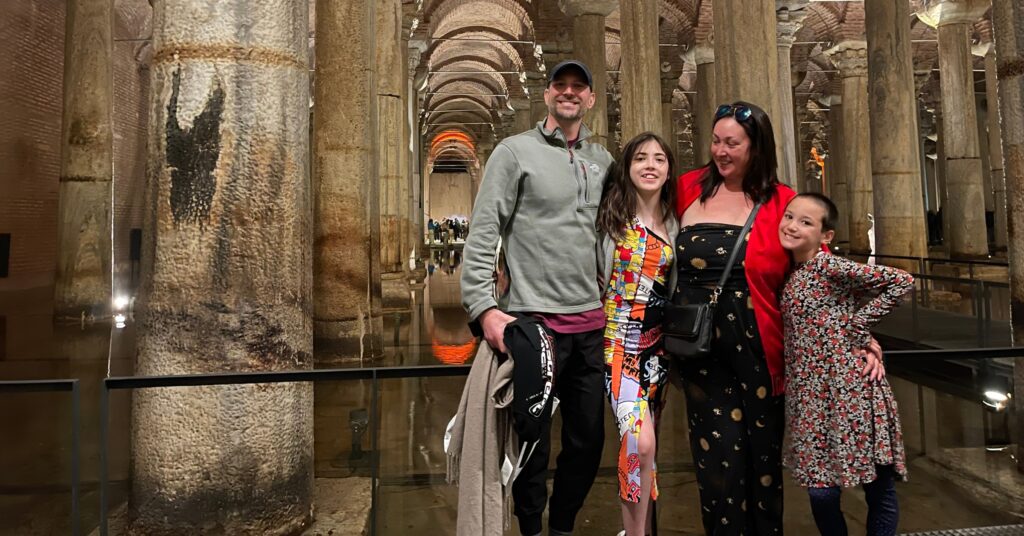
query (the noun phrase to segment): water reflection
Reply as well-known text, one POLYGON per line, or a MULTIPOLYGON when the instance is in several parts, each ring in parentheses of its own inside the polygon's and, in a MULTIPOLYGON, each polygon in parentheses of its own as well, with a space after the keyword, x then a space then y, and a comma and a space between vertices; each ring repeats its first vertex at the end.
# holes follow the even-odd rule
MULTIPOLYGON (((370 411, 374 388, 370 381, 315 383, 314 452, 315 475, 320 478, 371 477, 375 434, 380 456, 380 489, 376 525, 383 534, 413 534, 430 527, 446 533, 454 520, 457 490, 444 484, 445 457, 441 447, 445 426, 458 405, 464 378, 418 378, 382 381, 376 390, 381 414, 375 424, 370 411)), ((136 334, 130 314, 126 314, 124 330, 109 322, 55 326, 52 320, 52 287, 16 293, 0 293, 0 379, 80 378, 82 399, 82 527, 95 527, 98 505, 96 478, 98 471, 98 407, 100 383, 107 375, 131 375, 136 334)), ((0 534, 68 534, 70 410, 66 394, 37 394, 0 395, 0 437, 5 439, 0 460, 0 534)), ((396 278, 396 294, 409 298, 392 306, 384 316, 386 352, 383 358, 350 366, 392 366, 455 365, 470 362, 480 343, 470 334, 460 296, 461 250, 431 250, 425 280, 396 278)), ((909 449, 951 466, 989 468, 992 481, 1005 477, 996 471, 1012 471, 1013 462, 1005 452, 986 452, 984 447, 1006 443, 1009 430, 1006 414, 986 412, 977 398, 969 400, 924 387, 915 381, 894 379, 909 449)), ((659 429, 659 468, 665 477, 664 490, 674 501, 658 506, 666 517, 663 526, 685 533, 697 530, 694 492, 682 398, 673 390, 659 429)), ((129 425, 130 391, 112 394, 110 472, 113 483, 112 511, 123 502, 129 479, 129 425)), ((602 473, 586 508, 595 530, 580 529, 582 533, 608 533, 595 528, 618 522, 618 506, 608 502, 614 495, 615 448, 605 448, 602 473)), ((950 515, 969 515, 958 511, 916 527, 937 528, 949 525, 950 515)), ((608 444, 614 444, 614 427, 608 422, 608 444)))

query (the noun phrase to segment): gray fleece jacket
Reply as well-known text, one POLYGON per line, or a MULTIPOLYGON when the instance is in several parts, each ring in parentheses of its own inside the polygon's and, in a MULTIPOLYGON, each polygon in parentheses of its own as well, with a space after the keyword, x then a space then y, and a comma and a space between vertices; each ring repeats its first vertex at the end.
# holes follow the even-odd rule
POLYGON ((598 237, 595 222, 604 182, 613 159, 604 146, 587 142, 590 132, 584 125, 573 148, 568 148, 562 129, 544 130, 544 121, 539 121, 535 128, 505 139, 496 146, 488 159, 471 218, 470 232, 465 245, 461 280, 462 302, 471 320, 476 320, 481 313, 498 305, 493 296, 493 276, 499 241, 504 252, 511 283, 506 311, 572 313, 590 310, 601 306, 596 253, 598 237))

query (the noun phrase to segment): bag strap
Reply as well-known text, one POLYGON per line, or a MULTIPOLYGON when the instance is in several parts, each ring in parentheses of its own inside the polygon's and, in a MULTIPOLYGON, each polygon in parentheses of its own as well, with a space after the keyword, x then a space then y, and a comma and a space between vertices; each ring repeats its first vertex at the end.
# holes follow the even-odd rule
POLYGON ((740 233, 732 250, 722 275, 717 284, 711 296, 710 303, 717 305, 717 301, 737 259, 740 246, 751 228, 761 205, 760 203, 756 203, 750 213, 740 233))

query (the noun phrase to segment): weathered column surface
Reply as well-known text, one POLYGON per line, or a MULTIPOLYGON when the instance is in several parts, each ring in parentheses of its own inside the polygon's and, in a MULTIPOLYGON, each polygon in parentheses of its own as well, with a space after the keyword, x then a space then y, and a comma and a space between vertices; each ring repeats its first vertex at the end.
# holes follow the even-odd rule
POLYGON ((673 102, 674 90, 679 87, 679 83, 678 79, 680 74, 673 71, 669 73, 662 73, 661 86, 661 134, 675 155, 679 155, 673 110, 673 102))
MULTIPOLYGON (((1024 339, 1024 246, 1017 233, 1024 231, 1024 6, 1018 0, 992 0, 992 14, 995 38, 1001 124, 1002 144, 1007 191, 1008 233, 1011 291, 1011 315, 1014 345, 1019 345, 1024 339)), ((1016 358, 1014 365, 1014 397, 1017 437, 1017 460, 1019 470, 1024 471, 1024 358, 1016 358)))
POLYGON ((413 197, 412 170, 410 166, 411 152, 411 120, 412 112, 410 102, 411 89, 409 44, 413 18, 403 15, 401 19, 398 55, 400 65, 399 80, 401 111, 399 145, 399 172, 400 176, 399 217, 400 238, 399 245, 399 266, 404 271, 409 270, 409 259, 412 252, 412 234, 410 218, 413 212, 413 197))
POLYGON ((777 146, 781 144, 782 134, 779 128, 781 120, 778 97, 778 67, 776 27, 776 0, 716 0, 713 4, 716 92, 719 101, 726 103, 741 100, 753 103, 765 110, 772 122, 777 146))
POLYGON ((846 130, 843 123, 845 118, 844 108, 841 96, 835 95, 829 97, 829 144, 830 150, 826 164, 826 192, 836 205, 840 215, 835 232, 834 242, 843 243, 850 241, 849 223, 850 219, 848 184, 849 166, 848 152, 844 150, 846 142, 845 137, 846 130))
POLYGON ((948 205, 943 216, 951 219, 950 254, 955 257, 987 255, 988 249, 983 190, 984 185, 978 135, 970 36, 970 27, 983 13, 990 3, 979 0, 956 1, 944 0, 931 3, 918 17, 938 30, 941 98, 946 165, 947 174, 946 179, 948 205))
POLYGON ((620 77, 621 85, 621 129, 623 146, 638 133, 650 131, 662 134, 662 122, 658 36, 658 5, 656 0, 621 0, 620 7, 622 37, 620 77))
MULTIPOLYGON (((230 3, 167 0, 154 3, 148 186, 136 374, 165 375, 239 371, 312 369, 311 271, 312 219, 309 179, 308 7, 303 3, 266 0, 245 2, 245 11, 230 3)), ((132 395, 132 484, 128 510, 132 534, 198 534, 213 530, 231 534, 294 534, 310 522, 313 485, 312 386, 305 383, 136 390, 132 395)))
POLYGON ((314 288, 316 350, 318 362, 349 358, 377 357, 382 349, 380 254, 380 208, 377 175, 378 161, 377 96, 374 84, 375 60, 375 3, 318 0, 316 22, 316 76, 314 108, 314 153, 313 178, 315 197, 314 288))
POLYGON ((994 222, 995 246, 999 248, 1007 248, 1006 188, 1003 161, 1001 131, 999 107, 997 67, 995 47, 990 43, 984 57, 985 67, 985 86, 987 106, 987 126, 990 174, 993 187, 994 222))
MULTIPOLYGON (((928 236, 922 196, 921 141, 918 126, 918 102, 915 97, 912 62, 910 52, 910 9, 907 3, 888 0, 864 0, 864 21, 867 37, 867 111, 870 123, 871 183, 874 195, 874 243, 881 254, 928 257, 928 236)), ((915 264, 905 263, 903 269, 915 269, 915 264)))
POLYGON ((608 142, 607 85, 605 46, 605 22, 607 15, 618 8, 619 0, 568 0, 560 4, 568 15, 573 16, 573 56, 588 66, 593 76, 593 91, 595 95, 595 104, 584 118, 584 122, 593 133, 591 140, 606 146, 608 142))
POLYGON ((402 244, 401 221, 401 198, 403 174, 401 167, 401 132, 404 116, 401 98, 402 74, 400 63, 403 59, 401 52, 401 0, 370 0, 376 2, 376 88, 378 121, 377 125, 378 147, 378 174, 380 186, 380 259, 382 272, 392 273, 401 271, 401 248, 402 244))
POLYGON ((527 98, 513 98, 510 105, 515 109, 513 133, 517 134, 533 128, 535 123, 532 119, 531 112, 531 101, 527 98))
POLYGON ((534 126, 539 121, 547 117, 548 112, 546 104, 544 100, 544 93, 547 83, 546 74, 533 71, 527 71, 527 88, 529 92, 530 108, 530 127, 534 126))
POLYGON ((409 176, 409 237, 410 249, 416 262, 417 274, 421 269, 424 253, 424 222, 422 206, 423 188, 419 163, 419 146, 420 142, 419 125, 420 96, 415 85, 415 75, 421 59, 425 44, 418 40, 412 43, 406 49, 408 56, 406 78, 404 82, 406 87, 407 133, 405 141, 407 147, 403 149, 407 152, 407 172, 409 176))
POLYGON ((787 6, 777 11, 777 66, 779 118, 771 117, 781 135, 776 141, 779 151, 778 173, 780 181, 796 188, 803 171, 797 156, 799 137, 794 111, 791 66, 791 51, 806 14, 804 8, 807 2, 788 0, 787 6))
POLYGON ((694 58, 697 72, 694 116, 695 120, 695 165, 703 165, 709 162, 711 157, 710 150, 714 115, 719 102, 716 97, 715 64, 714 47, 710 44, 700 44, 694 50, 694 58))
POLYGON ((67 5, 64 74, 64 96, 61 163, 59 190, 57 265, 55 288, 55 316, 78 320, 83 315, 102 314, 109 310, 111 297, 111 196, 113 141, 112 132, 112 44, 113 6, 111 0, 68 0, 67 5))
POLYGON ((872 188, 871 157, 871 126, 869 121, 867 83, 867 50, 865 41, 843 41, 827 52, 838 69, 842 80, 842 114, 843 144, 834 148, 844 154, 848 209, 846 215, 840 217, 847 220, 851 252, 859 253, 871 251, 868 234, 871 224, 867 214, 875 215, 872 188))

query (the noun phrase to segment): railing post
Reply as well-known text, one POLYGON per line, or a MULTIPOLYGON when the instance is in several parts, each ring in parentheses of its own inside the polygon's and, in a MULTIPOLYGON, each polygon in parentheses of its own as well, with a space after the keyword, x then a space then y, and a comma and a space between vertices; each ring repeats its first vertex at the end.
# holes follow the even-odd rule
POLYGON ((80 452, 81 448, 80 433, 80 423, 81 417, 79 379, 72 382, 71 394, 72 398, 72 422, 71 439, 72 443, 71 458, 71 524, 73 536, 80 536, 80 503, 79 499, 80 491, 80 452))
POLYGON ((105 379, 101 384, 100 415, 100 465, 99 469, 100 481, 100 513, 99 526, 100 536, 107 536, 108 532, 108 522, 107 518, 109 497, 108 480, 108 461, 109 425, 108 421, 109 413, 109 391, 105 379))
POLYGON ((373 424, 373 428, 371 436, 371 450, 372 454, 371 473, 371 515, 369 536, 376 536, 377 532, 377 510, 380 456, 378 450, 378 436, 380 428, 379 418, 378 397, 379 389, 377 372, 376 367, 373 371, 371 389, 370 419, 373 424))
POLYGON ((911 339, 915 344, 919 342, 918 331, 918 315, 917 292, 916 285, 911 287, 912 317, 912 322, 911 339))
POLYGON ((976 298, 976 303, 977 329, 978 333, 977 340, 979 349, 985 347, 984 318, 984 303, 985 281, 975 282, 972 278, 972 285, 976 288, 978 295, 976 298))

